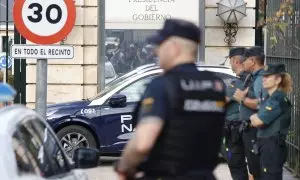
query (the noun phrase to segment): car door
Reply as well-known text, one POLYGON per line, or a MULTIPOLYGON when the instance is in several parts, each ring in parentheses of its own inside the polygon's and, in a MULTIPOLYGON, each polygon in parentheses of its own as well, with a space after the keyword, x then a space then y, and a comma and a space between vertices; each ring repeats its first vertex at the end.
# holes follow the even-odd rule
POLYGON ((148 75, 150 76, 143 77, 131 83, 120 90, 116 94, 125 95, 127 100, 125 107, 111 107, 108 102, 104 103, 101 110, 101 118, 105 123, 105 131, 107 146, 107 150, 110 152, 115 152, 117 153, 121 151, 134 131, 133 126, 131 122, 132 117, 132 113, 134 109, 144 92, 148 83, 156 76, 154 75, 148 75))
POLYGON ((20 122, 17 127, 12 137, 13 141, 13 148, 16 156, 18 172, 19 176, 25 176, 29 174, 34 174, 42 177, 48 179, 58 178, 67 179, 76 179, 76 177, 72 171, 71 172, 71 167, 67 158, 63 152, 61 146, 59 146, 58 142, 54 134, 50 128, 43 122, 37 118, 33 118, 31 119, 26 119, 20 122))

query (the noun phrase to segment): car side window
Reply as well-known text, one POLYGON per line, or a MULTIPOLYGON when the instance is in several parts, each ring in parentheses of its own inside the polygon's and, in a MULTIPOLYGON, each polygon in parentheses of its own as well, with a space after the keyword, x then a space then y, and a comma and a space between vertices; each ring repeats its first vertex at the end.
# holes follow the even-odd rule
POLYGON ((120 91, 117 93, 120 94, 125 95, 127 99, 127 102, 138 102, 143 94, 147 86, 150 82, 155 76, 149 76, 138 80, 132 83, 126 87, 124 88, 120 91))
POLYGON ((36 129, 39 133, 41 135, 41 139, 43 139, 43 144, 49 156, 53 158, 50 158, 51 163, 54 169, 60 169, 61 174, 62 173, 70 171, 69 170, 69 165, 66 158, 62 152, 63 151, 59 145, 58 141, 55 139, 55 135, 52 132, 45 124, 40 121, 32 121, 32 122, 36 129))
POLYGON ((17 165, 17 169, 18 173, 20 176, 24 174, 41 174, 41 171, 35 160, 35 159, 32 154, 27 151, 23 141, 20 137, 18 132, 15 132, 12 139, 12 143, 15 155, 17 165))
POLYGON ((69 169, 67 165, 61 149, 57 144, 55 140, 46 125, 38 120, 31 119, 33 120, 25 120, 20 123, 13 137, 13 146, 16 156, 18 166, 18 170, 19 174, 29 173, 33 173, 41 176, 46 178, 55 176, 69 171, 69 169))
POLYGON ((232 76, 228 74, 217 72, 216 71, 216 75, 222 79, 226 86, 228 86, 230 83, 233 78, 234 80, 234 76, 232 76))

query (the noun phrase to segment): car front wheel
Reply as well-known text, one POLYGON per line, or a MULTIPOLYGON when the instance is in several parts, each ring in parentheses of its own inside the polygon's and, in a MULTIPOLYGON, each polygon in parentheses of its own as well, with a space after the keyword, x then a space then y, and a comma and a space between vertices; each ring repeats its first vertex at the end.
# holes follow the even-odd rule
POLYGON ((93 148, 97 148, 97 145, 94 137, 89 130, 81 126, 73 125, 65 127, 58 131, 57 136, 59 140, 67 155, 72 158, 75 150, 76 149, 80 147, 86 147, 93 148))

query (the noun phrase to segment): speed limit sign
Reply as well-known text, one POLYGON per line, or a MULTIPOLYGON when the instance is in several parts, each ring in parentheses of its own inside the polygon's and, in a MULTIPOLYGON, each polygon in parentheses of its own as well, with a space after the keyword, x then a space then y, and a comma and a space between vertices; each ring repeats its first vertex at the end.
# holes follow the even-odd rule
POLYGON ((76 10, 75 5, 73 0, 15 0, 13 11, 13 15, 15 24, 20 34, 28 40, 37 44, 52 44, 60 41, 64 39, 71 31, 75 23, 76 15, 76 10))

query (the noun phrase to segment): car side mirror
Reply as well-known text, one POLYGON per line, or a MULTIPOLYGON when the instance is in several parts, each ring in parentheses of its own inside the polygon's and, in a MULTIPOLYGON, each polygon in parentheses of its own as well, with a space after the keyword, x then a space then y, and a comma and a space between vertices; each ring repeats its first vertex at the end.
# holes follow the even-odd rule
POLYGON ((112 107, 125 107, 126 105, 127 99, 125 95, 120 94, 116 94, 112 96, 109 100, 109 105, 112 107))
POLYGON ((84 169, 97 167, 99 164, 100 153, 99 152, 97 149, 90 148, 86 148, 83 147, 75 149, 73 157, 73 159, 75 167, 76 168, 84 169))

